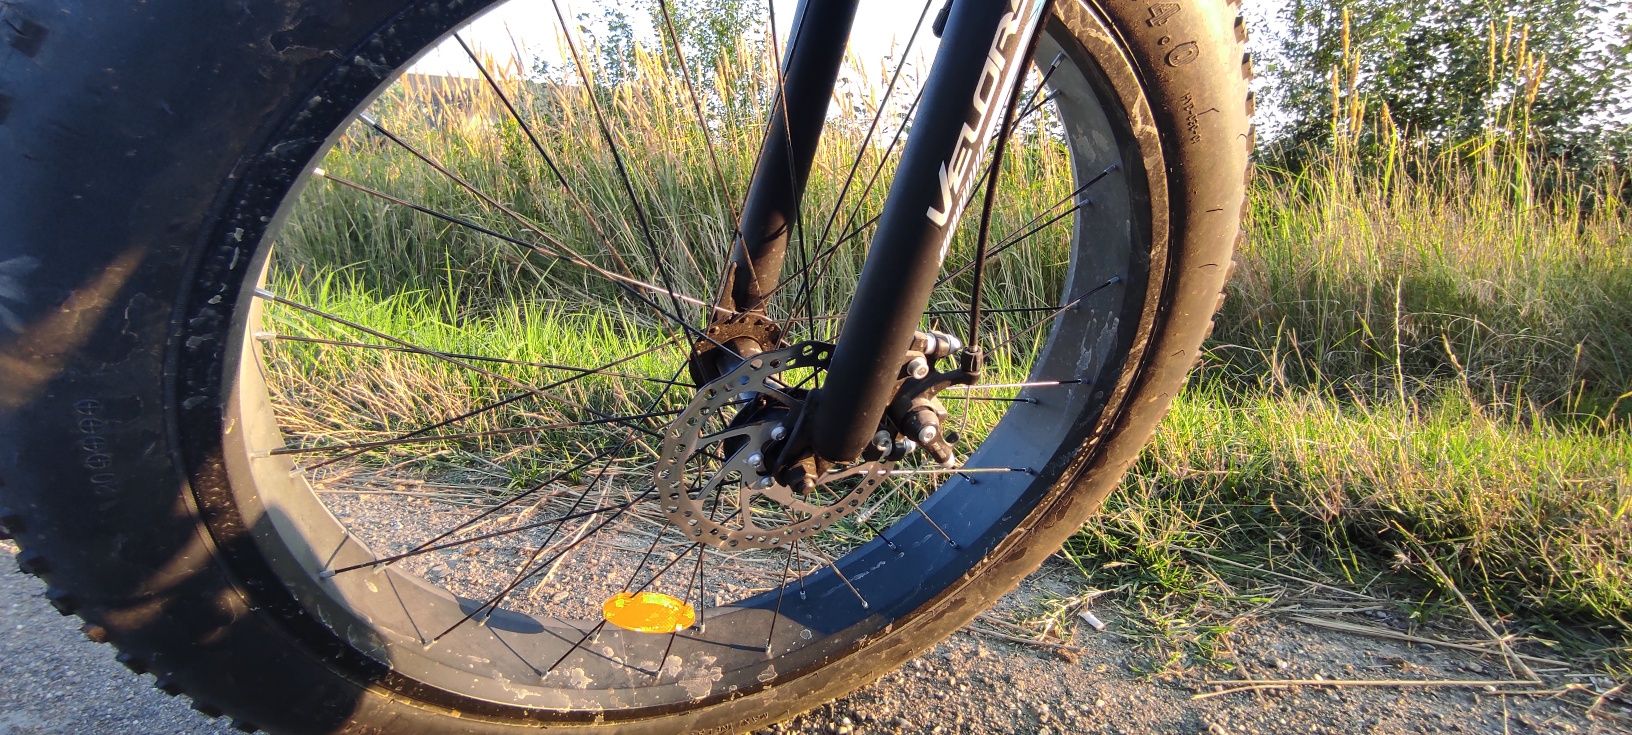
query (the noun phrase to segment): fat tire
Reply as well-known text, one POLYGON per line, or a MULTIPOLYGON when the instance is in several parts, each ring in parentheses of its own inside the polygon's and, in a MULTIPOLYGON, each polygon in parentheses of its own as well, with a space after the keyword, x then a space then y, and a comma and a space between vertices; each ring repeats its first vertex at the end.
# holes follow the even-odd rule
MULTIPOLYGON (((121 662, 210 716, 230 714, 236 727, 280 732, 513 733, 542 726, 525 719, 460 715, 377 685, 389 672, 340 646, 315 648, 252 602, 258 580, 240 578, 222 559, 230 550, 202 527, 172 413, 197 397, 176 394, 173 356, 196 345, 175 343, 189 282, 233 197, 254 196, 235 187, 255 151, 309 150, 321 140, 272 140, 277 120, 336 112, 309 91, 340 68, 361 84, 378 85, 391 69, 370 67, 371 43, 428 44, 447 28, 415 23, 416 12, 472 16, 488 3, 477 0, 351 0, 345 3, 56 0, 0 1, 0 290, 0 526, 20 544, 19 566, 47 582, 52 605, 84 619, 87 638, 115 645, 121 662), (399 37, 382 41, 373 33, 389 23, 399 37)), ((928 611, 819 672, 729 702, 620 726, 624 732, 732 732, 769 725, 869 683, 953 632, 1036 568, 1098 507, 1142 449, 1194 362, 1216 311, 1240 229, 1251 135, 1245 36, 1234 1, 1061 0, 1066 11, 1097 13, 1119 36, 1153 112, 1168 170, 1167 283, 1132 391, 1087 460, 985 563, 985 569, 928 611)), ((591 722, 556 731, 606 731, 591 722)))

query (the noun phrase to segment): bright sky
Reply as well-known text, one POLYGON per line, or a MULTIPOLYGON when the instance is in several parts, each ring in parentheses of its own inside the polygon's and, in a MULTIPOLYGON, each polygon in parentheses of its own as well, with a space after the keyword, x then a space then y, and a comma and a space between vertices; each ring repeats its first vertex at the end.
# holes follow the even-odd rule
MULTIPOLYGON (((481 51, 499 58, 514 58, 513 35, 524 56, 547 59, 553 63, 564 62, 565 56, 556 41, 559 25, 551 0, 510 0, 481 16, 460 34, 466 41, 481 51)), ((874 0, 863 3, 853 27, 850 50, 865 62, 875 62, 908 39, 925 4, 920 0, 874 0)), ((476 71, 463 51, 450 39, 413 66, 414 72, 474 77, 476 71)), ((598 18, 606 3, 593 0, 560 0, 562 13, 575 25, 581 12, 598 18)), ((798 4, 796 0, 773 0, 780 45, 785 48, 787 35, 798 4)), ((943 0, 931 0, 931 5, 912 55, 933 50, 937 40, 928 29, 943 0)), ((631 21, 643 23, 644 12, 631 12, 631 21)), ((655 29, 637 26, 637 34, 655 34, 655 29)), ((646 41, 655 40, 655 35, 646 35, 646 41)))
MULTIPOLYGON (((541 58, 560 65, 568 58, 559 45, 559 25, 552 0, 508 0, 478 18, 460 34, 463 38, 480 52, 498 59, 514 59, 519 49, 526 67, 541 58)), ((925 7, 923 0, 867 0, 861 4, 850 42, 850 52, 858 57, 867 69, 877 69, 886 56, 904 46, 925 7)), ((1274 50, 1273 36, 1285 30, 1279 16, 1289 0, 1245 0, 1242 7, 1251 29, 1253 52, 1258 55, 1274 50)), ((477 73, 472 63, 451 38, 418 61, 411 70, 420 73, 474 77, 477 73)), ((945 0, 929 0, 929 10, 910 56, 925 67, 938 42, 929 28, 945 0)), ((609 0, 559 0, 562 12, 575 27, 580 12, 598 18, 609 0)), ((783 49, 799 0, 773 0, 780 45, 783 49)), ((1267 104, 1260 104, 1259 123, 1261 132, 1273 132, 1278 116, 1267 104)), ((637 24, 637 34, 649 42, 655 42, 657 29, 644 26, 644 12, 631 11, 631 20, 637 24)), ((877 74, 867 76, 869 83, 879 84, 877 74)))

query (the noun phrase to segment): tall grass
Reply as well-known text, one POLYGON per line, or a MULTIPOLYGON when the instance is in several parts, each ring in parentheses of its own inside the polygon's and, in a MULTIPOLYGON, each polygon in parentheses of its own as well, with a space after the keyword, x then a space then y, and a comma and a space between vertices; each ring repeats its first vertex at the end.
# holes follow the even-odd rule
MULTIPOLYGON (((1574 642, 1593 641, 1624 664, 1632 655, 1632 317, 1632 215, 1622 200, 1627 174, 1612 167, 1583 172, 1545 156, 1525 125, 1526 86, 1535 84, 1537 60, 1518 50, 1492 61, 1492 74, 1511 73, 1517 94, 1484 134, 1463 142, 1431 141, 1392 125, 1387 109, 1355 91, 1358 63, 1335 70, 1332 145, 1307 154, 1299 170, 1261 168, 1250 193, 1247 243, 1199 371, 1105 515, 1087 527, 1070 550, 1101 583, 1131 583, 1168 594, 1205 595, 1208 562, 1188 549, 1433 602, 1454 585, 1523 630, 1574 642), (1105 570, 1107 558, 1132 563, 1105 570)), ((1516 45, 1494 38, 1491 53, 1516 45)))
MULTIPOLYGON (((322 163, 327 173, 389 192, 410 202, 475 221, 518 239, 555 244, 603 267, 707 301, 715 295, 735 216, 758 156, 766 113, 775 85, 775 71, 745 51, 726 57, 699 94, 708 130, 699 125, 689 90, 660 55, 637 50, 630 79, 614 86, 584 85, 574 76, 538 80, 488 61, 529 127, 525 130, 482 83, 427 85, 410 81, 394 86, 370 111, 385 127, 521 216, 525 224, 481 202, 418 159, 358 123, 322 163), (626 179, 607 137, 615 141, 626 179), (597 106, 609 122, 604 129, 595 113, 597 106)), ((618 287, 584 269, 500 243, 481 234, 351 190, 319 183, 307 189, 281 239, 285 270, 319 271, 357 264, 356 277, 383 292, 451 287, 472 305, 555 292, 597 299, 623 298, 618 287)), ((887 116, 870 138, 866 135, 878 106, 900 107, 880 97, 885 70, 867 70, 853 60, 853 75, 879 74, 876 84, 859 83, 830 113, 788 256, 790 274, 826 247, 842 242, 817 279, 784 287, 775 305, 788 313, 807 297, 818 315, 841 314, 865 254, 874 215, 880 211, 900 146, 887 146, 903 121, 887 116)), ((1024 127, 1004 164, 1005 190, 993 210, 992 234, 1016 233, 1040 208, 1065 197, 1073 187, 1069 157, 1057 138, 1047 133, 1046 112, 1024 127)), ((990 305, 1035 305, 1042 285, 1062 282, 1069 223, 1051 225, 992 264, 984 289, 990 305)), ((963 266, 972 254, 973 227, 963 227, 953 245, 948 267, 963 266)), ((940 307, 963 306, 956 284, 940 293, 940 307)))
MULTIPOLYGON (((1248 241, 1202 365, 1124 488, 1066 550, 1097 584, 1129 584, 1161 594, 1196 594, 1207 576, 1197 550, 1257 565, 1299 564, 1300 573, 1432 599, 1445 582, 1422 563, 1425 553, 1491 611, 1549 635, 1593 639, 1628 656, 1632 610, 1632 215, 1620 199, 1625 173, 1603 169, 1585 177, 1537 154, 1518 104, 1481 138, 1450 145, 1399 130, 1340 74, 1334 78, 1333 144, 1296 171, 1261 168, 1250 192, 1248 241)), ((678 290, 707 301, 714 294, 736 202, 751 171, 774 74, 759 58, 729 57, 702 94, 709 111, 708 137, 701 136, 688 92, 659 56, 641 53, 632 80, 610 88, 500 76, 550 157, 549 165, 488 90, 399 87, 373 110, 380 122, 525 218, 531 228, 472 198, 405 152, 358 128, 324 161, 326 171, 532 242, 541 230, 557 246, 607 269, 673 280, 678 290), (640 159, 626 185, 591 109, 594 102, 610 117, 619 149, 640 159), (635 187, 642 212, 635 212, 624 186, 635 187)), ((630 324, 593 316, 630 297, 585 271, 321 181, 309 188, 280 240, 280 286, 354 318, 440 349, 515 356, 619 354, 606 346, 648 345, 663 336, 660 318, 636 308, 630 324)), ((886 179, 863 192, 893 127, 861 145, 877 98, 837 106, 819 154, 791 264, 808 248, 860 231, 812 288, 815 314, 840 313, 865 251, 865 222, 881 205, 886 179), (857 150, 863 162, 840 207, 840 191, 857 150)), ((310 413, 344 425, 342 407, 392 426, 453 411, 436 394, 463 379, 451 373, 425 383, 355 383, 359 367, 287 350, 283 353, 356 405, 314 407, 310 413)), ((1010 148, 993 230, 1005 233, 1072 188, 1068 157, 1041 124, 1010 148)), ((1058 227, 995 263, 987 285, 988 305, 1031 306, 1058 298, 1041 285, 1060 282, 1066 232, 1058 227)), ((463 385, 454 404, 496 394, 491 385, 463 385)), ((772 307, 784 314, 800 306, 792 287, 772 307)), ((954 245, 951 267, 968 259, 968 232, 954 245)))

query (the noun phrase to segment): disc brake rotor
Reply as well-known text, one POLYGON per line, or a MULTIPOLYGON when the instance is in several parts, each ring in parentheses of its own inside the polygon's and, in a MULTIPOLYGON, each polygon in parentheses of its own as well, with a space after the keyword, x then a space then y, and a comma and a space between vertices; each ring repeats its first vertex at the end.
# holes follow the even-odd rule
POLYGON ((782 350, 758 354, 702 388, 666 431, 653 477, 667 518, 691 540, 724 549, 778 548, 819 532, 860 509, 889 476, 893 461, 865 461, 829 470, 817 478, 814 487, 803 494, 761 473, 782 417, 799 412, 804 394, 778 378, 786 371, 825 368, 832 346, 808 341, 782 350))

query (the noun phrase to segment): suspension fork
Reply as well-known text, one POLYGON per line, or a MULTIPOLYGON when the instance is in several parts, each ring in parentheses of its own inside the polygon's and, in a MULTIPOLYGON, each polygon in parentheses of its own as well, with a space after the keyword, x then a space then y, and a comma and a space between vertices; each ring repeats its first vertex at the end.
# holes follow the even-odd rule
POLYGON ((776 99, 738 225, 725 278, 716 301, 716 315, 763 311, 764 302, 779 281, 787 246, 825 122, 826 115, 860 0, 800 0, 783 59, 776 99))
MULTIPOLYGON (((1007 97, 1025 68, 1025 58, 1048 0, 954 0, 946 11, 941 43, 930 72, 914 126, 906 144, 823 387, 815 393, 793 441, 811 447, 822 461, 841 462, 856 459, 867 445, 901 382, 902 359, 917 329, 958 222, 980 159, 1003 115, 1007 97)), ((747 196, 715 314, 758 312, 779 281, 790 232, 806 184, 859 0, 801 0, 783 66, 783 86, 747 196)))
POLYGON ((819 396, 815 399, 809 439, 818 458, 830 462, 851 461, 860 455, 878 429, 881 418, 903 380, 902 361, 920 323, 987 144, 1003 119, 1010 95, 1020 77, 1048 0, 953 0, 920 107, 863 268, 856 298, 852 301, 819 396))

